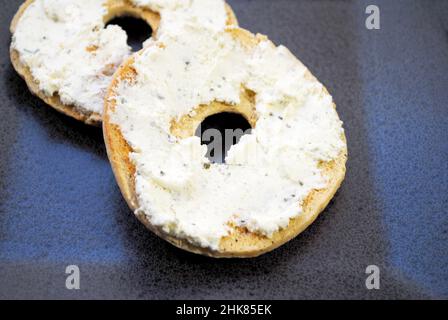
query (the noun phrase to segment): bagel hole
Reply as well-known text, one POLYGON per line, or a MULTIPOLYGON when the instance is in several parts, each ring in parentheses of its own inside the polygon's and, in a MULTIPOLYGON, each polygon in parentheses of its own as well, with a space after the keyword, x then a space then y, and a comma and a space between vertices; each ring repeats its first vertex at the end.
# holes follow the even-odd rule
POLYGON ((153 31, 147 22, 142 19, 131 16, 120 16, 114 18, 107 23, 106 27, 109 25, 117 25, 121 27, 125 31, 127 35, 127 42, 134 52, 139 51, 143 46, 143 42, 150 38, 152 35, 153 31))
POLYGON ((199 125, 195 133, 201 140, 201 144, 207 145, 207 157, 211 163, 215 163, 224 164, 227 154, 231 147, 239 142, 243 135, 250 134, 252 129, 251 126, 244 116, 236 113, 224 112, 209 116, 199 125))

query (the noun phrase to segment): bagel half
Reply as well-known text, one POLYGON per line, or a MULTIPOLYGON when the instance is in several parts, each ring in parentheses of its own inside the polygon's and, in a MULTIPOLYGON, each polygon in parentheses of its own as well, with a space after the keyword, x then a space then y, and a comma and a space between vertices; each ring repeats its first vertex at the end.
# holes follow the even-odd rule
MULTIPOLYGON (((135 191, 135 167, 128 155, 133 151, 123 136, 119 127, 111 122, 111 113, 117 108, 114 96, 121 80, 132 80, 136 74, 133 65, 135 57, 131 57, 118 69, 109 88, 105 103, 103 130, 108 156, 119 187, 130 208, 135 212, 138 219, 150 230, 176 247, 195 253, 213 257, 237 258, 254 257, 270 251, 280 246, 295 237, 309 226, 325 208, 340 186, 345 176, 346 169, 347 151, 345 135, 340 136, 345 146, 336 159, 330 162, 321 163, 322 172, 328 179, 329 183, 326 189, 312 191, 303 203, 303 212, 295 218, 291 219, 287 227, 276 232, 270 237, 250 232, 246 228, 233 227, 231 235, 221 238, 218 251, 197 246, 184 239, 180 239, 166 233, 162 229, 151 224, 144 213, 136 211, 139 207, 135 191)), ((217 102, 195 108, 195 115, 186 117, 174 123, 171 128, 172 134, 182 138, 194 135, 194 130, 207 116, 222 112, 236 112, 243 115, 254 128, 256 120, 253 94, 247 90, 242 93, 240 105, 232 106, 217 102)), ((254 36, 250 32, 237 28, 226 30, 245 46, 253 47, 266 37, 254 36)), ((308 70, 306 76, 314 78, 308 70)), ((327 93, 324 87, 323 92, 327 93)))
MULTIPOLYGON (((32 75, 29 67, 21 63, 20 59, 19 52, 11 47, 10 50, 10 58, 13 66, 16 71, 25 81, 30 91, 49 105, 58 111, 75 119, 90 125, 100 126, 102 121, 102 115, 96 112, 91 112, 73 105, 67 105, 63 103, 57 93, 51 96, 47 95, 39 89, 39 83, 32 75)), ((107 6, 108 10, 107 15, 103 18, 105 23, 117 17, 128 16, 142 19, 150 26, 153 31, 153 35, 156 35, 160 22, 160 14, 146 8, 134 6, 129 0, 108 0, 107 6)), ((36 0, 27 0, 20 6, 11 23, 10 30, 13 35, 15 31, 18 23, 25 10, 36 0)), ((228 18, 227 25, 238 25, 237 19, 230 6, 226 3, 226 9, 228 18)))

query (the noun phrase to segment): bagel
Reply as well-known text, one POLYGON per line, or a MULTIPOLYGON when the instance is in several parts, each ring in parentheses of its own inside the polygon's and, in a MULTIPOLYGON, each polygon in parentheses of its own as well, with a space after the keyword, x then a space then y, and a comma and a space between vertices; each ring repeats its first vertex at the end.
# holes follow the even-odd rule
POLYGON ((207 27, 221 29, 226 25, 238 24, 230 7, 222 0, 194 0, 188 2, 181 0, 28 0, 21 5, 12 21, 10 29, 13 35, 10 50, 10 58, 15 69, 26 82, 31 92, 55 109, 67 115, 91 125, 98 125, 102 122, 103 99, 113 74, 118 67, 131 53, 131 48, 126 44, 127 34, 118 26, 110 25, 105 28, 108 21, 120 16, 130 16, 143 19, 153 29, 153 38, 177 28, 184 23, 196 23, 207 27))
POLYGON ((144 49, 128 59, 115 74, 106 96, 103 132, 108 154, 117 182, 126 201, 137 217, 148 229, 177 247, 194 253, 215 257, 254 257, 275 249, 295 237, 311 224, 330 201, 343 181, 346 169, 347 149, 345 134, 330 94, 298 59, 283 46, 276 47, 267 37, 253 34, 241 28, 230 27, 223 31, 214 33, 196 26, 190 26, 177 34, 167 34, 152 42, 144 49), (238 113, 246 119, 253 129, 231 148, 224 164, 210 163, 205 156, 206 148, 194 134, 196 129, 206 117, 222 112, 238 113))

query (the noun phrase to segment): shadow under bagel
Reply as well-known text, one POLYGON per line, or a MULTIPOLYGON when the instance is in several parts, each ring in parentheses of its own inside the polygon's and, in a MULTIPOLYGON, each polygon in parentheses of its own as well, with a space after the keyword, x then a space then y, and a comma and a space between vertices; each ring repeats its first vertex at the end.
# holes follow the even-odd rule
POLYGON ((51 108, 48 108, 44 102, 34 95, 29 94, 26 84, 20 76, 14 70, 11 65, 5 72, 5 79, 8 79, 6 87, 10 98, 21 112, 31 115, 36 122, 43 128, 50 140, 69 145, 77 149, 81 149, 91 153, 107 161, 108 161, 101 128, 94 126, 88 126, 51 108))

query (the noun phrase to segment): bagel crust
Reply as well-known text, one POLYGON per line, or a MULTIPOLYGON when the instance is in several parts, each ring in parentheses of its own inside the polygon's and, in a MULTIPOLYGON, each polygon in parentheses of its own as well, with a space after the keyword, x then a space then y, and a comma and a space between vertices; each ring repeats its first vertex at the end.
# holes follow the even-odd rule
MULTIPOLYGON (((315 108, 323 108, 324 119, 316 124, 318 128, 313 135, 298 144, 308 142, 312 147, 302 153, 313 154, 315 162, 307 167, 295 166, 295 162, 285 165, 293 170, 286 172, 290 179, 304 178, 304 182, 295 180, 298 194, 304 195, 299 199, 286 199, 294 208, 284 217, 280 211, 271 211, 271 215, 266 215, 263 209, 251 216, 253 223, 248 223, 238 218, 230 219, 225 226, 217 226, 228 232, 219 236, 217 244, 205 236, 202 238, 168 222, 164 222, 165 215, 154 206, 148 205, 147 199, 155 200, 158 196, 177 194, 183 195, 184 190, 166 177, 169 172, 160 177, 144 174, 152 160, 140 161, 146 146, 136 138, 136 134, 150 141, 155 140, 145 128, 153 121, 164 122, 159 118, 152 117, 144 112, 163 112, 168 102, 159 106, 145 105, 143 113, 139 114, 137 98, 125 95, 132 92, 151 101, 147 95, 136 89, 143 82, 158 74, 145 73, 144 64, 150 63, 151 52, 169 51, 170 39, 160 39, 126 61, 115 74, 106 98, 103 131, 108 154, 117 182, 128 204, 140 221, 151 231, 177 247, 195 253, 214 257, 237 258, 254 257, 273 250, 295 237, 309 226, 325 208, 340 186, 345 176, 347 155, 347 147, 344 131, 335 111, 335 106, 328 92, 285 47, 276 47, 264 36, 255 36, 241 28, 228 28, 223 35, 215 38, 229 37, 236 43, 234 48, 228 50, 229 54, 239 50, 251 58, 249 65, 261 60, 264 52, 271 52, 291 63, 282 65, 300 73, 290 76, 304 83, 304 94, 310 94, 311 100, 293 100, 277 105, 290 107, 270 110, 274 103, 269 102, 268 87, 257 82, 265 80, 262 74, 253 76, 251 81, 244 80, 238 97, 233 101, 224 101, 224 97, 213 99, 207 103, 197 105, 192 112, 174 114, 167 133, 176 139, 176 146, 188 140, 195 144, 193 136, 196 128, 206 117, 222 112, 234 112, 244 116, 258 134, 263 131, 263 126, 281 122, 269 119, 270 114, 281 119, 290 111, 307 105, 306 101, 319 101, 315 108), (141 187, 150 181, 156 181, 153 190, 157 195, 145 193, 141 187), (308 168, 314 172, 300 173, 301 168, 308 168), (321 137, 330 141, 317 142, 321 137), (135 121, 127 119, 134 117, 135 121)), ((243 160, 239 163, 238 157, 227 156, 225 165, 210 164, 216 170, 227 170, 228 161, 249 170, 250 166, 243 160)), ((276 197, 282 196, 283 189, 274 190, 269 199, 262 198, 263 204, 276 203, 276 197)), ((213 212, 203 212, 209 215, 193 222, 204 223, 207 228, 212 228, 213 212)), ((177 221, 189 215, 182 215, 183 207, 176 207, 176 202, 170 198, 169 206, 177 208, 177 221)), ((260 190, 251 189, 250 197, 256 198, 265 186, 260 185, 260 190)), ((241 198, 229 199, 222 195, 230 207, 241 198)), ((239 60, 231 59, 234 70, 239 70, 239 60)), ((243 170, 238 180, 252 179, 243 170)), ((202 206, 207 207, 206 203, 193 204, 198 211, 202 206)), ((249 147, 253 141, 248 138, 245 143, 249 147)), ((151 149, 153 154, 150 158, 157 157, 155 149, 151 149)), ((195 68, 194 63, 187 62, 188 67, 195 68)), ((260 165, 256 169, 262 173, 264 168, 260 165)), ((149 92, 153 87, 149 85, 144 92, 149 92)), ((291 154, 300 160, 303 155, 291 154)), ((297 147, 291 142, 291 150, 297 147)), ((285 159, 285 155, 279 154, 279 158, 285 159)), ((192 203, 182 202, 185 207, 192 203)), ((164 102, 172 97, 163 97, 164 102)), ((170 64, 176 64, 176 57, 170 64)), ((214 38, 210 36, 196 39, 214 38)), ((238 212, 243 216, 247 212, 238 212)), ((162 67, 158 72, 165 72, 162 67)), ((274 170, 274 175, 281 174, 274 170)), ((193 203, 197 198, 190 198, 193 203)), ((286 81, 290 75, 285 74, 286 81)), ((297 126, 304 124, 298 121, 297 126)), ((192 163, 198 160, 193 157, 192 163)), ((206 43, 211 47, 214 43, 206 43)))
MULTIPOLYGON (((129 16, 145 20, 153 31, 153 38, 176 27, 175 22, 182 19, 173 19, 181 14, 161 1, 152 0, 27 0, 21 6, 11 22, 10 30, 13 35, 10 50, 10 57, 13 67, 25 81, 30 91, 59 112, 90 125, 101 125, 104 96, 113 74, 118 67, 131 53, 131 49, 126 43, 126 34, 120 27, 111 25, 104 29, 107 22, 116 17, 129 16), (92 26, 88 31, 79 30, 74 33, 83 35, 79 38, 69 35, 75 24, 83 21, 85 30, 92 26), (161 17, 168 17, 161 30, 161 17), (65 61, 59 59, 64 53, 67 57, 65 61), (64 71, 67 76, 60 76, 64 71), (46 23, 47 29, 42 28, 46 23), (79 52, 74 54, 69 52, 79 52)), ((216 3, 224 3, 223 15, 225 24, 236 25, 237 21, 230 7, 221 0, 216 0, 216 3)), ((192 14, 187 9, 185 19, 192 14)), ((217 10, 212 13, 217 16, 222 13, 217 10)), ((199 7, 202 0, 195 0, 199 7)), ((178 0, 169 2, 172 6, 178 0)), ((218 28, 220 24, 212 25, 218 28)))

